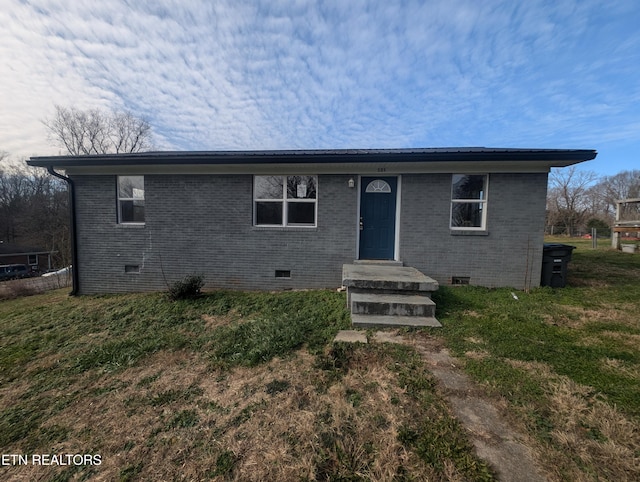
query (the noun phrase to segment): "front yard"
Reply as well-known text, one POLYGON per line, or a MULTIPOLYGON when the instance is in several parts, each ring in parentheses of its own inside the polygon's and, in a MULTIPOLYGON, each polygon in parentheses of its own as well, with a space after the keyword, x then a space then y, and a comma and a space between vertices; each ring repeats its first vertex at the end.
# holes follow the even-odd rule
MULTIPOLYGON (((0 476, 6 480, 493 480, 492 470, 476 457, 463 429, 451 415, 439 387, 418 354, 409 346, 375 343, 351 345, 331 342, 337 330, 350 327, 343 294, 329 291, 270 293, 213 292, 193 301, 171 302, 162 294, 68 298, 66 290, 0 302, 0 451, 4 456, 0 476)), ((427 337, 449 347, 482 390, 523 433, 550 480, 637 480, 640 476, 640 257, 606 250, 590 250, 590 240, 574 251, 567 289, 539 288, 528 293, 470 287, 442 288, 436 296, 441 330, 407 331, 404 336, 418 341, 427 337)))

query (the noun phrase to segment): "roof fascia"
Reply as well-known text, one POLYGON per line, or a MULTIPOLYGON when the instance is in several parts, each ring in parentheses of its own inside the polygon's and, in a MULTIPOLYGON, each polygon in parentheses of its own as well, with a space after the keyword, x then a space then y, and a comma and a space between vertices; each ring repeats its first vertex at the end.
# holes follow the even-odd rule
POLYGON ((252 174, 256 175, 299 174, 376 174, 466 173, 546 173, 553 167, 565 167, 583 161, 495 161, 491 160, 485 161, 475 160, 471 161, 409 162, 307 163, 229 164, 162 164, 144 165, 124 164, 120 165, 74 166, 64 168, 67 175, 133 175, 166 174, 170 175, 185 174, 252 174))
POLYGON ((26 252, 6 253, 0 253, 0 257, 18 256, 31 255, 49 254, 54 252, 46 251, 24 251, 26 252))
POLYGON ((528 149, 506 148, 425 148, 421 149, 375 149, 353 150, 309 150, 273 151, 216 151, 150 152, 77 156, 61 156, 33 157, 26 162, 30 165, 41 167, 51 166, 62 169, 73 166, 100 165, 173 165, 205 165, 216 164, 225 165, 254 164, 287 164, 322 163, 333 164, 340 163, 419 162, 424 163, 492 160, 497 161, 573 161, 578 162, 593 159, 597 154, 595 150, 575 149, 528 149))

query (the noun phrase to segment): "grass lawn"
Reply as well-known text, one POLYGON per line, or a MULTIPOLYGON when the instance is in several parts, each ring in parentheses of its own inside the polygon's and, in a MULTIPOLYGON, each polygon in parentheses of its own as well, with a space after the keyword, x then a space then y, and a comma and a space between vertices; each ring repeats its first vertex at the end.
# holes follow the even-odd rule
POLYGON ((0 466, 1 479, 55 480, 305 480, 491 480, 490 470, 474 456, 460 426, 452 419, 422 361, 411 348, 398 346, 332 344, 336 331, 350 326, 344 294, 328 291, 269 293, 213 292, 191 301, 170 302, 164 294, 152 294, 69 298, 64 290, 0 303, 2 345, 0 349, 0 449, 2 453, 28 456, 27 465, 0 466), (33 454, 62 456, 78 454, 99 455, 100 465, 33 466, 33 454))
MULTIPOLYGON (((0 454, 5 454, 0 471, 1 480, 442 480, 494 480, 491 470, 475 456, 461 426, 452 418, 438 386, 412 347, 387 344, 332 344, 336 331, 349 326, 344 294, 327 291, 268 293, 210 292, 196 300, 171 302, 163 293, 71 298, 63 291, 0 302, 0 454), (67 455, 88 455, 91 463, 76 464, 67 455), (48 454, 39 460, 59 465, 33 464, 33 455, 48 454)), ((610 251, 604 239, 599 250, 591 250, 591 240, 572 240, 567 243, 578 246, 569 267, 569 286, 562 289, 538 288, 529 293, 473 287, 442 287, 435 297, 443 329, 406 331, 406 338, 435 337, 459 357, 463 368, 480 383, 481 389, 521 431, 551 480, 639 480, 640 472, 640 256, 610 251)))
POLYGON ((436 300, 447 346, 462 360, 465 368, 505 410, 513 423, 529 435, 529 443, 538 453, 553 480, 640 480, 640 256, 610 250, 608 240, 599 240, 598 250, 591 249, 591 240, 559 238, 548 238, 547 242, 558 242, 576 246, 569 267, 568 286, 562 289, 538 288, 526 293, 505 289, 494 290, 472 287, 439 290, 436 300))

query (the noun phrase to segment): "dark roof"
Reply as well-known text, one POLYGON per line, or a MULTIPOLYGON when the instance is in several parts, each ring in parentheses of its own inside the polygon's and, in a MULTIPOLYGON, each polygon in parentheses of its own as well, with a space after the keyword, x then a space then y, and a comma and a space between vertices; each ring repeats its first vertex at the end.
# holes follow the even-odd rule
POLYGON ((220 151, 193 151, 147 152, 120 154, 32 157, 27 163, 32 166, 43 167, 81 167, 126 165, 130 166, 187 164, 191 165, 222 164, 282 164, 329 163, 414 162, 497 161, 534 161, 557 162, 563 165, 594 159, 598 153, 594 150, 566 149, 538 149, 462 147, 456 148, 376 149, 328 149, 306 150, 220 151))
POLYGON ((26 246, 22 246, 12 243, 0 242, 0 256, 20 255, 25 254, 47 254, 50 252, 48 250, 36 247, 26 246))

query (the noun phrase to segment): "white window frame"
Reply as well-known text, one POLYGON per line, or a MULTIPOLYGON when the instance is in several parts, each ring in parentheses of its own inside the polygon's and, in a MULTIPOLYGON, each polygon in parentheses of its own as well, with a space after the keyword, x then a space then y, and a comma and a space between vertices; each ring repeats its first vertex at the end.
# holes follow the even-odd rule
POLYGON ((487 210, 488 202, 489 180, 489 175, 476 173, 472 174, 466 173, 458 173, 452 174, 451 181, 451 201, 449 221, 451 230, 460 231, 486 231, 487 227, 487 210), (454 176, 484 176, 484 188, 483 197, 479 199, 462 199, 454 198, 454 176), (454 204, 481 204, 481 226, 453 226, 453 210, 454 204))
POLYGON ((120 194, 120 179, 130 177, 142 177, 144 187, 144 176, 137 175, 135 176, 124 175, 122 176, 117 176, 116 181, 117 207, 117 216, 118 224, 131 225, 144 225, 146 221, 146 212, 145 192, 145 188, 143 187, 143 198, 132 196, 134 197, 122 197, 120 194), (122 201, 141 201, 145 202, 144 206, 145 210, 145 221, 124 221, 122 218, 122 201))
MULTIPOLYGON (((303 174, 306 176, 314 178, 316 190, 316 197, 313 199, 300 199, 296 198, 290 199, 287 198, 287 177, 297 176, 295 174, 290 174, 286 175, 254 175, 253 182, 253 225, 260 228, 279 227, 310 228, 317 228, 318 206, 318 175, 303 174), (257 219, 257 202, 277 202, 282 203, 283 208, 281 224, 258 224, 257 219), (264 199, 255 197, 256 189, 256 180, 261 177, 277 177, 282 178, 282 194, 280 198, 274 198, 264 199), (314 224, 288 223, 288 207, 290 203, 314 203, 314 224)), ((301 173, 297 175, 304 176, 301 173)))

